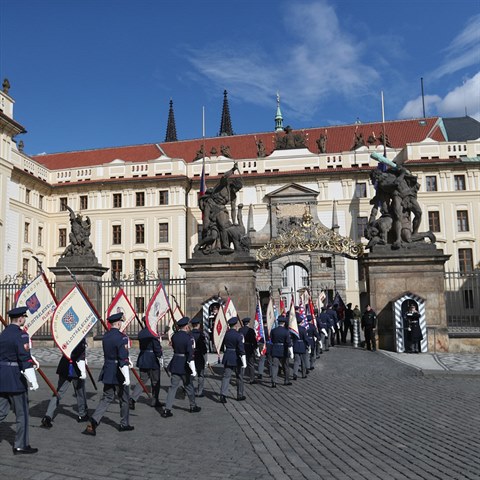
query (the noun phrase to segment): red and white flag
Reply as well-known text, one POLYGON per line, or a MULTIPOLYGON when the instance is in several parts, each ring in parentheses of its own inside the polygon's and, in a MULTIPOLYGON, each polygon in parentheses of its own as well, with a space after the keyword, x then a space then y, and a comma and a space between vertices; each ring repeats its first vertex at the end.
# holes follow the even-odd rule
POLYGON ((225 316, 228 323, 228 320, 234 317, 238 317, 238 315, 235 307, 230 297, 228 297, 225 307, 225 316))
POLYGON ((51 326, 52 335, 55 342, 65 356, 70 359, 72 351, 78 344, 88 333, 99 320, 88 298, 85 297, 78 286, 75 286, 62 300, 56 308, 53 314, 51 326))
POLYGON ((263 318, 261 309, 260 298, 257 298, 257 301, 255 317, 255 328, 256 338, 257 342, 263 343, 263 347, 260 355, 265 355, 266 351, 266 347, 265 334, 263 324, 263 318))
POLYGON ((270 337, 270 333, 272 329, 275 325, 276 324, 277 316, 275 312, 275 308, 274 301, 272 296, 270 296, 269 302, 267 308, 266 316, 267 324, 267 329, 269 337, 270 337))
POLYGON ((324 303, 327 297, 324 291, 321 291, 318 296, 317 302, 317 306, 318 312, 321 312, 322 307, 326 306, 325 305, 324 303))
POLYGON ((214 321, 213 336, 213 342, 217 351, 218 355, 220 355, 220 351, 223 341, 226 332, 228 328, 227 320, 225 315, 225 311, 221 305, 214 321))
POLYGON ((289 331, 293 333, 299 338, 298 324, 296 316, 294 301, 294 296, 292 295, 290 308, 289 313, 289 318, 288 323, 289 321, 289 331))
MULTIPOLYGON (((136 313, 128 298, 125 293, 123 289, 120 289, 108 307, 106 316, 108 317, 116 313, 124 313, 123 322, 121 331, 124 332, 127 328, 130 323, 136 318, 136 313)), ((107 325, 110 327, 110 324, 107 325)))
POLYGON ((149 302, 145 314, 147 327, 152 334, 156 336, 159 336, 158 327, 160 322, 167 312, 171 312, 171 309, 168 298, 162 283, 160 282, 157 288, 149 302))
POLYGON ((28 309, 27 314, 28 316, 23 329, 32 337, 46 322, 51 320, 54 311, 57 305, 57 300, 44 274, 41 273, 20 291, 17 299, 16 304, 20 306, 26 306, 28 309))

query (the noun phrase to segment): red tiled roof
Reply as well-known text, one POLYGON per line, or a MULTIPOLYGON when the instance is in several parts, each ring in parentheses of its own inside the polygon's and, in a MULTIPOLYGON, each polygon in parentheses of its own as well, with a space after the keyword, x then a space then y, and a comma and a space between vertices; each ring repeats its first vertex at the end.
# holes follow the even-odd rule
MULTIPOLYGON (((157 145, 153 144, 119 147, 41 155, 32 157, 37 161, 52 170, 67 168, 84 167, 104 164, 119 159, 129 162, 143 162, 157 158, 162 154, 157 145)), ((373 133, 379 145, 379 139, 383 126, 381 122, 313 128, 293 131, 297 133, 305 133, 307 137, 307 148, 314 153, 318 152, 316 141, 325 131, 327 135, 327 142, 326 147, 327 153, 338 153, 352 150, 355 134, 362 134, 365 140, 373 133)), ((424 119, 402 120, 385 122, 385 131, 392 148, 401 149, 408 143, 420 142, 429 136, 433 139, 439 141, 446 141, 440 128, 435 127, 438 117, 424 119)), ((256 141, 262 139, 268 156, 272 153, 275 143, 275 132, 262 133, 206 138, 205 143, 205 152, 208 157, 214 147, 220 156, 221 145, 229 147, 231 155, 234 159, 256 158, 257 154, 256 141)), ((203 138, 184 141, 161 143, 160 147, 169 158, 183 158, 188 162, 192 162, 203 144, 203 138)))

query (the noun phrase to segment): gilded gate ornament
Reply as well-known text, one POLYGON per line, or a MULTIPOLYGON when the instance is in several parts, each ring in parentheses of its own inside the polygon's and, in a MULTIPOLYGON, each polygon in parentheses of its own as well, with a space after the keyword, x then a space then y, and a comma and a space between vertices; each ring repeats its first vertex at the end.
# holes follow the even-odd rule
POLYGON ((342 236, 321 224, 312 222, 313 217, 309 212, 305 212, 300 225, 292 225, 288 230, 269 242, 256 252, 257 261, 267 262, 281 256, 303 251, 309 252, 318 251, 341 255, 349 258, 356 259, 362 256, 364 252, 363 244, 354 242, 351 238, 342 236))

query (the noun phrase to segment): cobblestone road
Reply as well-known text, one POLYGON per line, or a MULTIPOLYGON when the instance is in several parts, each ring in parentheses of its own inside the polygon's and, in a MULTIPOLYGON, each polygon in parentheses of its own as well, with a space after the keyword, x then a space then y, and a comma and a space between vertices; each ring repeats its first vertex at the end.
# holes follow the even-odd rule
MULTIPOLYGON (((3 479, 65 480, 88 479, 254 479, 480 479, 480 409, 480 378, 455 375, 430 377, 381 353, 336 346, 322 356, 306 380, 300 379, 291 386, 279 385, 277 389, 270 389, 267 377, 263 383, 246 387, 247 402, 238 402, 233 399, 234 387, 226 405, 218 404, 219 375, 207 378, 207 396, 197 401, 203 410, 197 414, 188 414, 188 400, 176 400, 172 418, 164 419, 141 399, 131 417, 134 432, 118 432, 118 404, 112 404, 94 438, 81 435, 84 425, 75 422, 74 398, 68 392, 50 431, 39 428, 40 420, 46 410, 48 395, 45 385, 31 395, 31 445, 40 448, 38 455, 12 456, 14 417, 12 413, 0 427, 0 471, 3 479)), ((88 407, 95 408, 100 394, 91 390, 88 407)), ((161 400, 165 399, 168 380, 163 374, 161 400)), ((49 377, 55 380, 54 367, 44 367, 49 377)), ((93 365, 95 375, 99 370, 93 365)))

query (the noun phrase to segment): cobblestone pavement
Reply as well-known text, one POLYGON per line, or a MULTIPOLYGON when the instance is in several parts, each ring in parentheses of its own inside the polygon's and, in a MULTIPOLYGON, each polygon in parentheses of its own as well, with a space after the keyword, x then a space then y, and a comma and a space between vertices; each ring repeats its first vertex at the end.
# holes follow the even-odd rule
MULTIPOLYGON (((480 479, 480 412, 477 405, 480 395, 480 377, 466 377, 460 373, 442 376, 424 376, 418 366, 414 368, 383 352, 371 352, 345 347, 335 347, 322 355, 308 378, 294 381, 292 386, 279 385, 276 389, 270 388, 267 376, 260 384, 246 386, 247 402, 236 402, 232 385, 226 406, 217 402, 221 369, 217 365, 206 380, 206 397, 197 400, 203 411, 196 414, 188 414, 188 400, 177 399, 172 418, 164 419, 141 398, 131 416, 135 431, 120 433, 117 429, 119 419, 118 404, 111 405, 94 438, 81 435, 84 425, 75 422, 74 399, 69 392, 60 406, 51 431, 38 428, 46 408, 49 395, 44 384, 30 398, 31 445, 41 449, 37 455, 13 456, 11 452, 14 422, 12 413, 0 426, 0 471, 3 479, 65 480, 76 479, 250 479, 383 479, 480 479)), ((55 359, 48 349, 44 352, 34 351, 50 379, 55 379, 55 359)), ((90 410, 96 407, 100 394, 88 382, 90 410)), ((89 364, 97 376, 100 355, 91 350, 89 364)), ((163 373, 161 399, 165 399, 168 378, 163 373)), ((453 369, 456 362, 442 355, 441 362, 453 369)))

